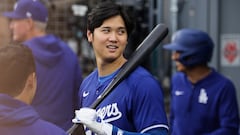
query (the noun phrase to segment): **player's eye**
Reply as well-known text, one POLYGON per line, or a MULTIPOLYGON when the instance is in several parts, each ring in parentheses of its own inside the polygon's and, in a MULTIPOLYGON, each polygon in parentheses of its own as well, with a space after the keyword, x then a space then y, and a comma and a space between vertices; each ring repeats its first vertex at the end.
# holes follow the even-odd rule
POLYGON ((110 29, 108 28, 104 28, 100 30, 104 33, 109 33, 110 31, 110 29))
POLYGON ((125 34, 126 32, 127 31, 123 28, 122 28, 118 30, 118 34, 121 35, 125 34))

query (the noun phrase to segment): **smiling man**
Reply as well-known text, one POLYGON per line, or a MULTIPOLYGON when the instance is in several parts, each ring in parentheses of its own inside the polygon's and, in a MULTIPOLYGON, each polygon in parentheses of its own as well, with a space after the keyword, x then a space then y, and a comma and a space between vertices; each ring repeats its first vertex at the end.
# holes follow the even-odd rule
POLYGON ((122 134, 130 135, 131 134, 146 134, 167 135, 168 129, 166 114, 164 109, 162 89, 159 83, 147 70, 140 66, 138 67, 104 99, 96 109, 96 110, 88 108, 100 95, 113 78, 116 75, 127 60, 123 54, 128 42, 128 38, 133 29, 132 21, 125 12, 122 7, 111 2, 102 2, 88 14, 87 37, 93 48, 96 57, 97 69, 85 78, 81 86, 79 95, 81 100, 80 102, 83 108, 82 108, 76 112, 76 117, 73 122, 78 123, 82 123, 89 129, 86 129, 86 134, 90 134, 93 132, 101 135, 122 134))

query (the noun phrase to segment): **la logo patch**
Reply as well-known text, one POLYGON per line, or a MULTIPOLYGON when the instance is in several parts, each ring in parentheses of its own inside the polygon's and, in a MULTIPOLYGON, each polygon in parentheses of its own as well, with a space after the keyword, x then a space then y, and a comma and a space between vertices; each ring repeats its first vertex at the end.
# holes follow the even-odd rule
POLYGON ((198 97, 198 102, 203 104, 207 104, 208 97, 205 89, 202 88, 200 91, 199 98, 198 97))

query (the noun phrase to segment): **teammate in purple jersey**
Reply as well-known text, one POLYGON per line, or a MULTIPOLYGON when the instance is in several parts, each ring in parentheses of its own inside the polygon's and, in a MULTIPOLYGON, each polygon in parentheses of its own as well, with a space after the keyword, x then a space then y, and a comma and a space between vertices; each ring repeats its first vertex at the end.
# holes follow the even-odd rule
POLYGON ((29 47, 32 51, 34 55, 36 66, 36 71, 38 83, 37 88, 36 94, 31 105, 32 105, 43 119, 53 123, 65 130, 66 130, 72 126, 72 121, 71 121, 74 116, 74 111, 79 108, 78 104, 78 93, 79 89, 82 79, 82 74, 81 69, 77 55, 73 53, 73 52, 67 44, 58 37, 54 35, 47 32, 48 15, 48 11, 46 6, 39 0, 18 0, 15 4, 13 11, 9 12, 5 12, 2 14, 10 20, 9 24, 9 28, 12 34, 11 37, 13 41, 17 43, 21 43, 29 47))
POLYGON ((36 93, 37 82, 36 71, 36 67, 31 49, 23 45, 6 45, 0 48, 0 94, 0 134, 3 135, 66 135, 64 130, 51 123, 41 119, 39 115, 34 108, 30 105, 36 93))
POLYGON ((96 110, 88 108, 98 97, 118 72, 127 60, 123 55, 123 53, 126 47, 128 38, 133 28, 132 21, 123 10, 121 6, 110 2, 102 2, 88 14, 87 35, 88 40, 92 45, 96 57, 97 69, 85 78, 80 88, 79 96, 80 96, 82 108, 76 112, 76 118, 72 120, 75 123, 82 123, 91 130, 86 130, 86 134, 92 134, 92 132, 102 135, 105 134, 109 135, 114 134, 146 134, 167 135, 168 131, 168 126, 166 114, 164 108, 162 88, 157 80, 146 70, 140 66, 136 69, 106 97, 100 105, 96 109, 96 110))
POLYGON ((163 46, 165 49, 174 51, 172 54, 172 58, 176 63, 176 68, 178 72, 172 77, 171 100, 170 127, 171 135, 238 135, 239 122, 239 118, 235 87, 231 81, 219 73, 213 68, 208 66, 208 63, 211 59, 214 46, 213 42, 207 33, 196 29, 183 29, 176 32, 173 36, 172 43, 163 46))

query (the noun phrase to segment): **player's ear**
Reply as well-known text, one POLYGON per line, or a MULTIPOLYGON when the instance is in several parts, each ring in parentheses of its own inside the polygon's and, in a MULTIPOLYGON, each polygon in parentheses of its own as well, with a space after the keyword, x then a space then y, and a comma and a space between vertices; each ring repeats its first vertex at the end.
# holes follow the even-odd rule
POLYGON ((26 20, 28 24, 29 29, 32 29, 33 28, 35 24, 34 25, 34 20, 30 18, 27 18, 26 20))
POLYGON ((25 83, 24 88, 23 88, 21 93, 14 98, 20 100, 28 104, 31 104, 32 101, 34 96, 35 96, 37 84, 36 73, 34 72, 30 74, 27 79, 25 83))
POLYGON ((89 30, 87 30, 87 36, 88 42, 90 42, 91 43, 93 39, 93 33, 89 30))

